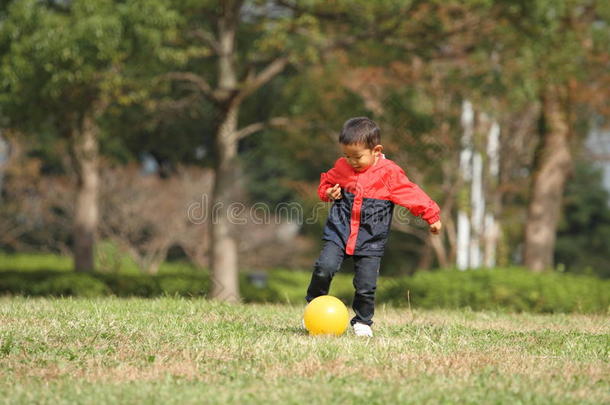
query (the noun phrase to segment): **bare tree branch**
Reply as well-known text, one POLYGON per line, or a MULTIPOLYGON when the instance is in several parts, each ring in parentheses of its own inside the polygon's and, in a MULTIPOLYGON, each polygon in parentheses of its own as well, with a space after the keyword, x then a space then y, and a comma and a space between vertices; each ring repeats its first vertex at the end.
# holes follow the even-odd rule
POLYGON ((178 110, 184 110, 193 106, 195 102, 199 99, 199 95, 196 93, 190 93, 188 96, 178 99, 162 100, 159 104, 161 110, 172 110, 172 113, 178 110))
POLYGON ((255 75, 251 75, 246 80, 242 88, 237 95, 238 101, 242 101, 269 81, 278 74, 281 73, 288 63, 288 57, 284 55, 277 58, 271 62, 261 71, 255 75))
POLYGON ((287 117, 276 117, 264 122, 259 122, 248 125, 242 128, 235 133, 236 140, 240 140, 254 133, 269 127, 283 126, 287 125, 290 121, 287 117))
POLYGON ((207 81, 201 76, 191 72, 170 72, 161 76, 162 79, 171 80, 182 81, 186 81, 192 84, 207 97, 207 98, 216 103, 219 101, 218 98, 213 89, 207 81))
POLYGON ((211 47, 215 54, 219 54, 221 51, 220 45, 214 34, 206 30, 202 29, 199 29, 192 31, 192 35, 196 38, 207 44, 207 45, 211 47))

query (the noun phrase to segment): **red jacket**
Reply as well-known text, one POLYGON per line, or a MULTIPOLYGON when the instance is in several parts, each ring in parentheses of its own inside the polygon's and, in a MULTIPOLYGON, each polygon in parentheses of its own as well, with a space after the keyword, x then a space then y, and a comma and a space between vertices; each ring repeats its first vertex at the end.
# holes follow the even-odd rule
POLYGON ((440 219, 440 210, 437 204, 422 190, 408 179, 404 171, 397 164, 381 155, 376 164, 361 172, 355 171, 343 157, 338 159, 332 169, 321 175, 318 193, 321 200, 327 202, 331 201, 326 195, 326 190, 336 184, 342 188, 342 198, 334 201, 321 239, 333 241, 343 248, 348 255, 368 255, 379 256, 383 255, 389 232, 392 219, 394 204, 404 206, 416 216, 420 216, 431 225, 440 219))

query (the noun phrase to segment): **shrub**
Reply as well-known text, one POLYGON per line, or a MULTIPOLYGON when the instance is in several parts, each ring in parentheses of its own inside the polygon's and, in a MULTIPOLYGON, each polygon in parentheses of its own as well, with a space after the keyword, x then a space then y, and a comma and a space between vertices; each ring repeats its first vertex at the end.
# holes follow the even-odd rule
POLYGON ((165 295, 194 296, 205 296, 209 288, 208 283, 208 279, 201 276, 178 274, 173 275, 156 276, 159 284, 160 291, 165 295))
POLYGON ((107 285, 102 281, 87 274, 70 273, 66 273, 47 278, 41 282, 34 285, 32 289, 33 295, 67 296, 94 297, 108 295, 110 291, 107 285))
POLYGON ((104 280, 109 287, 112 294, 121 297, 137 296, 142 297, 152 297, 161 295, 162 292, 157 281, 153 276, 141 275, 109 274, 97 274, 98 277, 104 280))
MULTIPOLYGON (((519 268, 460 271, 451 270, 420 272, 411 277, 380 277, 377 292, 377 302, 400 306, 410 305, 421 308, 459 308, 466 307, 476 310, 526 311, 544 313, 557 312, 608 313, 610 306, 610 280, 603 280, 595 277, 554 273, 535 274, 519 268)), ((4 294, 95 297, 106 295, 151 297, 163 295, 175 295, 191 297, 205 297, 209 291, 210 283, 207 273, 180 271, 156 275, 95 273, 91 274, 43 270, 0 271, 0 294, 4 294)), ((304 296, 312 273, 277 269, 267 272, 266 282, 264 286, 253 284, 246 273, 240 273, 240 287, 244 302, 259 302, 304 304, 304 296)), ((330 292, 348 304, 353 300, 352 274, 340 274, 335 275, 330 292)))
POLYGON ((388 301, 401 305, 407 303, 407 291, 412 306, 427 308, 450 308, 469 307, 475 310, 501 309, 512 311, 549 312, 607 312, 610 305, 610 282, 593 277, 553 273, 531 273, 525 269, 507 269, 472 270, 463 272, 452 270, 432 272, 418 272, 413 277, 401 279, 382 291, 379 297, 381 301, 388 301))

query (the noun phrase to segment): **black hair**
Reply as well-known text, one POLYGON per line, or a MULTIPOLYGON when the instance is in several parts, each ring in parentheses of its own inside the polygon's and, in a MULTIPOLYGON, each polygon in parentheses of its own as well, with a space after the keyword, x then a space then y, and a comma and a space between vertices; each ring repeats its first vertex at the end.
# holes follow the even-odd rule
POLYGON ((339 142, 344 145, 359 144, 364 144, 367 148, 372 149, 381 142, 381 138, 380 129, 374 121, 366 117, 355 117, 347 120, 344 124, 339 137, 339 142))

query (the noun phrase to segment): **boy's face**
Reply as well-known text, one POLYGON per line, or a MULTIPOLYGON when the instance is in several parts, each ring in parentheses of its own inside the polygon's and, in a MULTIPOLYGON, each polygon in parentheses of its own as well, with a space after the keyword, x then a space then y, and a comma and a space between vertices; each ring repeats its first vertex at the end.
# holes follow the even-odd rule
POLYGON ((372 150, 363 144, 341 144, 342 151, 347 161, 355 171, 362 171, 375 164, 383 149, 383 145, 376 145, 372 150))

